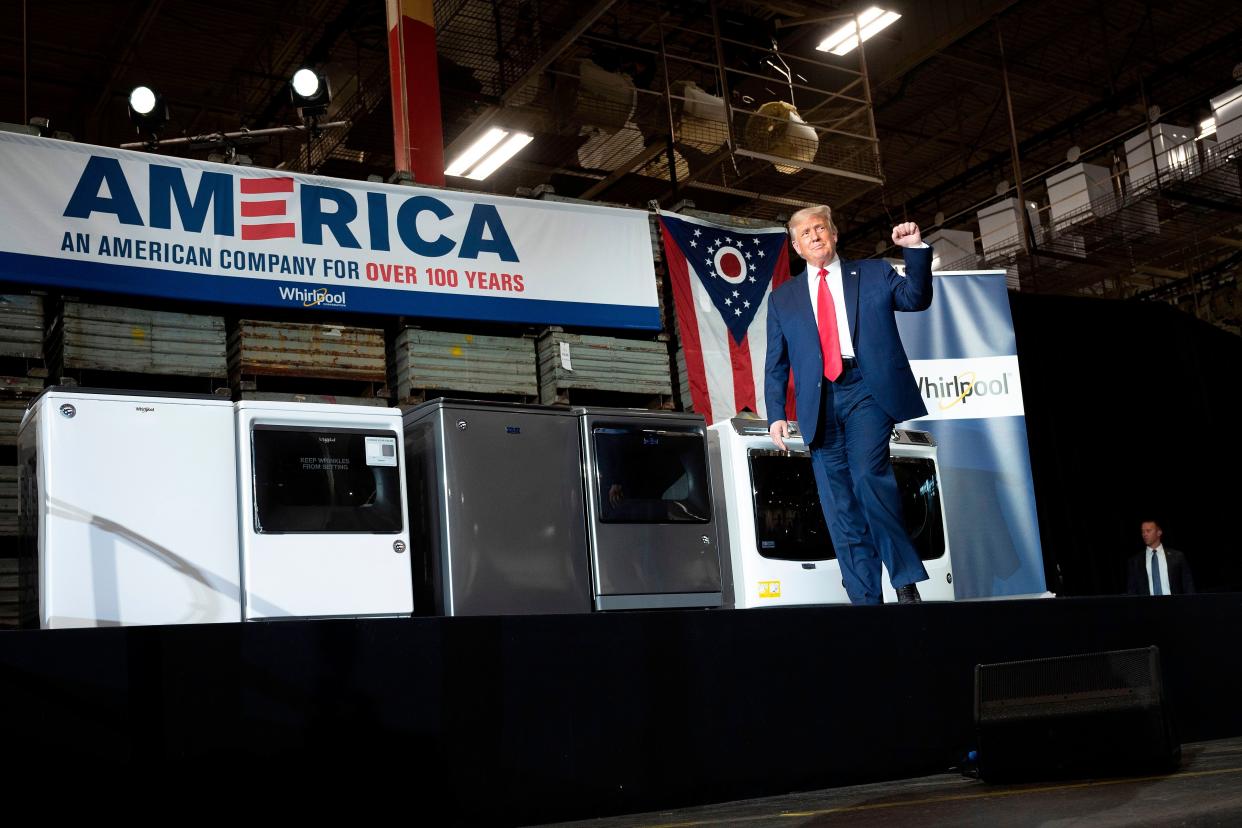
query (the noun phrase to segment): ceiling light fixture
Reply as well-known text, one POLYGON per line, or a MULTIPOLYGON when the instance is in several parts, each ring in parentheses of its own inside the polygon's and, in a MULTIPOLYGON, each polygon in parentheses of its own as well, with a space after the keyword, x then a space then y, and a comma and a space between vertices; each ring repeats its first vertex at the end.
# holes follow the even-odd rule
POLYGON ((466 177, 474 180, 483 180, 509 160, 534 139, 530 134, 493 127, 486 132, 450 163, 445 171, 445 175, 466 177))
POLYGON ((446 175, 461 176, 484 156, 498 145, 508 134, 506 130, 498 128, 492 128, 470 145, 465 151, 449 164, 445 171, 446 175))
POLYGON ((903 16, 896 12, 884 10, 876 6, 872 6, 863 11, 854 19, 837 29, 820 43, 816 48, 820 51, 830 52, 835 55, 843 56, 859 46, 860 42, 867 40, 903 16))
POLYGON ((491 154, 486 157, 466 176, 474 180, 483 180, 509 160, 533 140, 533 136, 525 133, 514 133, 495 149, 491 154))
POLYGON ((291 100, 301 117, 308 122, 326 113, 332 97, 331 87, 325 76, 309 68, 304 67, 297 70, 293 75, 289 84, 291 100))
POLYGON ((153 148, 158 145, 160 132, 170 117, 168 106, 160 94, 145 85, 133 88, 128 98, 128 110, 130 119, 148 147, 153 148))

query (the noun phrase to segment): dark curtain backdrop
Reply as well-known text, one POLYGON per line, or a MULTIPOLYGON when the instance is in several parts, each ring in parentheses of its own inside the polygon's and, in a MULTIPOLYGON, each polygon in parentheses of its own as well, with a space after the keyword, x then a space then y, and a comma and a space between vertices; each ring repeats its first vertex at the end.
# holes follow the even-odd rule
POLYGON ((1114 594, 1123 591, 1125 557, 1142 548, 1139 522, 1152 516, 1162 524, 1165 545, 1185 551, 1199 591, 1242 591, 1242 392, 1242 340, 1164 304, 1011 294, 1048 588, 1064 595, 1114 594))

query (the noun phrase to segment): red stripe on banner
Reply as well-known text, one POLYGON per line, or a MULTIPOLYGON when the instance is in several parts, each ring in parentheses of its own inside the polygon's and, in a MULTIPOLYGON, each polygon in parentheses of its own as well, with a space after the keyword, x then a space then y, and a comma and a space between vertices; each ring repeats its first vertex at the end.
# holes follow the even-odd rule
POLYGON ((752 412, 757 412, 757 398, 754 380, 752 357, 749 344, 749 335, 743 338, 742 343, 735 343, 731 334, 728 337, 733 378, 735 405, 737 412, 746 409, 752 412))
POLYGON ((713 419, 695 307, 688 269, 685 260, 668 230, 662 216, 660 222, 666 261, 674 298, 674 304, 679 326, 694 409, 710 424, 713 419))
POLYGON ((240 183, 241 194, 263 194, 292 192, 294 188, 294 180, 290 178, 241 178, 240 183))
MULTIPOLYGON (((787 242, 782 247, 773 273, 771 291, 793 278, 789 268, 789 246, 787 242)), ((791 368, 789 379, 787 385, 786 414, 787 420, 797 420, 796 402, 794 388, 794 376, 791 368)))
POLYGON ((255 202, 241 201, 241 217, 257 217, 280 216, 286 214, 286 202, 282 200, 273 200, 255 202))
POLYGON ((281 238, 295 238, 295 225, 291 223, 276 223, 272 224, 250 225, 241 225, 241 239, 246 240, 263 240, 281 238))

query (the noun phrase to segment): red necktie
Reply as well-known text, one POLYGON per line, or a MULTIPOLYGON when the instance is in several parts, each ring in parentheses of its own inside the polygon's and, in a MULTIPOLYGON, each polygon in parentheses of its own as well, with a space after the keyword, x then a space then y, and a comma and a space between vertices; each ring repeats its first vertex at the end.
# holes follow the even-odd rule
POLYGON ((818 273, 820 279, 817 300, 817 314, 824 367, 824 376, 831 381, 835 381, 842 373, 842 362, 835 307, 827 285, 828 270, 821 268, 818 273))

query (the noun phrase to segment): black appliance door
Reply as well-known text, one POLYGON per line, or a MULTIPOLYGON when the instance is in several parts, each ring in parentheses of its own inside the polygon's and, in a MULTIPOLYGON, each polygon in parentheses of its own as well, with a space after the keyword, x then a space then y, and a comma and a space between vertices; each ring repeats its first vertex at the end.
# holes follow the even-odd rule
POLYGON ((400 443, 395 432, 383 430, 256 425, 252 429, 254 509, 255 530, 261 533, 397 533, 403 530, 399 458, 400 443))
POLYGON ((748 456, 751 474, 754 516, 758 553, 765 558, 806 562, 836 559, 835 553, 821 507, 809 453, 802 452, 787 453, 772 449, 749 449, 748 456))

